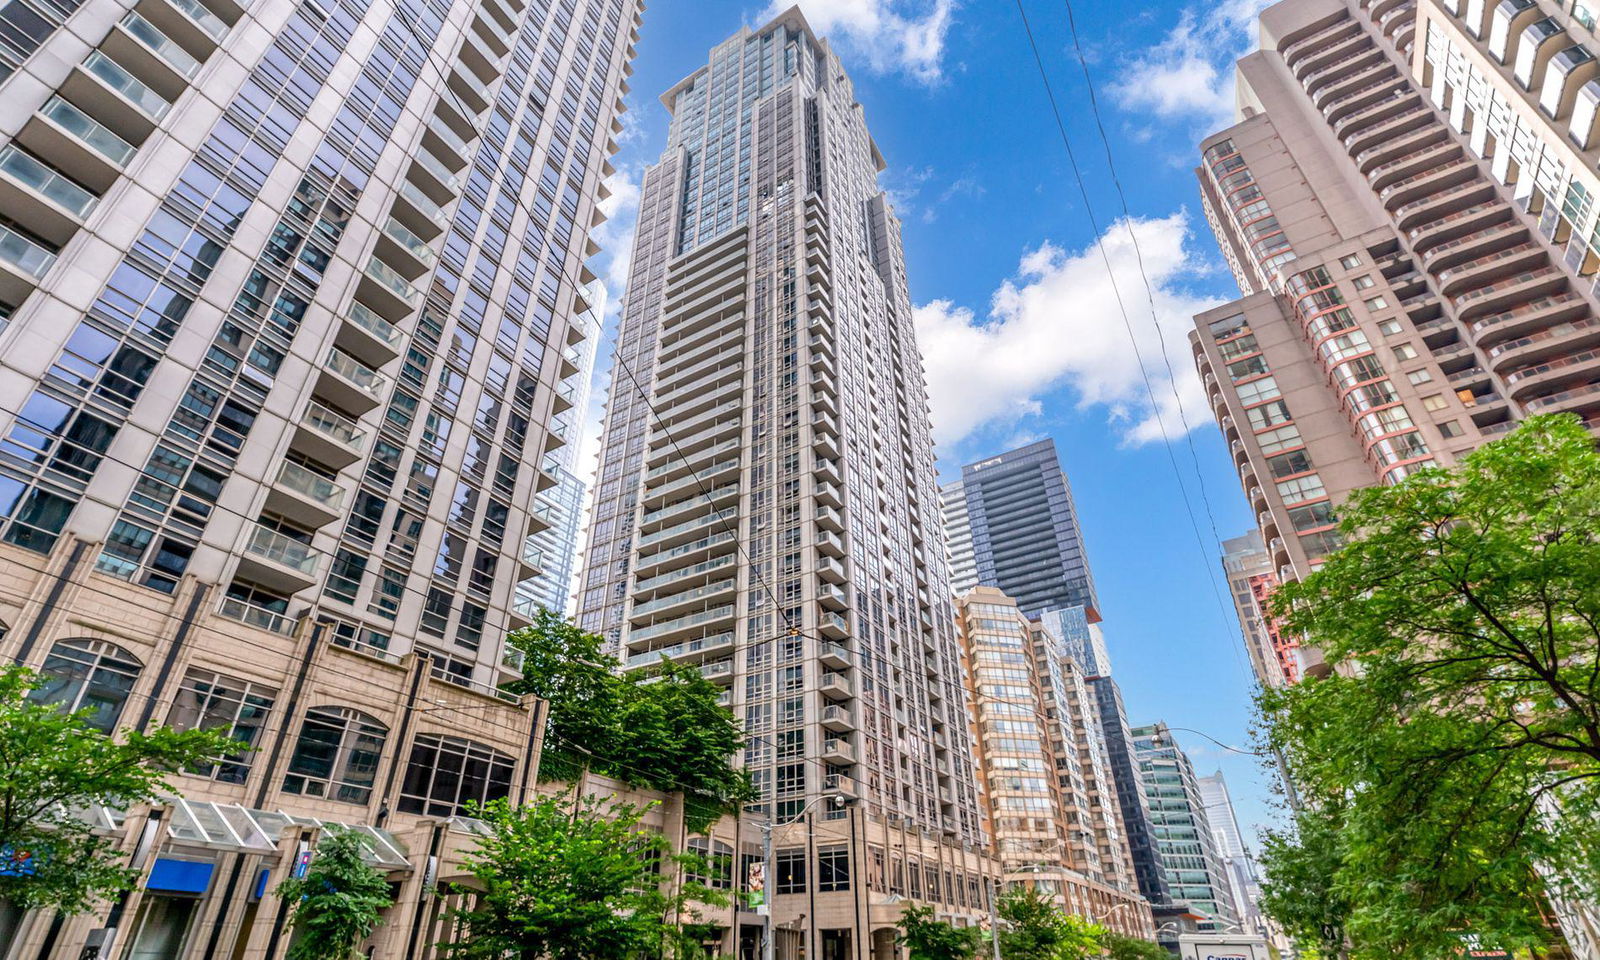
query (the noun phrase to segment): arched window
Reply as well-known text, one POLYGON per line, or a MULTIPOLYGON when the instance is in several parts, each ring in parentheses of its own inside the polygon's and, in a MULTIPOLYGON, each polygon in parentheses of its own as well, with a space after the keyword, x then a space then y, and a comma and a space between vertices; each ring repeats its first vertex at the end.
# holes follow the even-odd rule
POLYGON ((327 706, 308 708, 286 772, 283 788, 285 792, 365 805, 370 800, 388 729, 373 717, 347 707, 327 706))
POLYGON ((53 645, 41 669, 41 685, 32 691, 29 698, 40 703, 59 704, 65 712, 93 709, 88 722, 91 727, 108 734, 114 730, 143 664, 128 651, 109 642, 84 638, 72 638, 59 641, 53 645))
POLYGON ((687 872, 687 878, 714 889, 731 889, 733 880, 733 847, 719 840, 714 841, 704 837, 689 837, 686 843, 687 852, 705 860, 703 869, 699 864, 692 865, 687 872))
POLYGON ((512 757, 485 745, 464 739, 433 734, 419 734, 414 743, 397 806, 398 811, 433 816, 450 816, 460 814, 469 801, 485 801, 508 797, 515 761, 512 757))

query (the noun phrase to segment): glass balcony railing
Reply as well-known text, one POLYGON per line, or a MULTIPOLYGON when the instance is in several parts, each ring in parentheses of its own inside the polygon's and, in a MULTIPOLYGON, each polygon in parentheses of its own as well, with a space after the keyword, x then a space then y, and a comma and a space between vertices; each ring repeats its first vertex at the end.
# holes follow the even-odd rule
POLYGON ((418 148, 413 158, 422 167, 427 170, 453 193, 459 192, 459 182, 456 176, 448 169, 444 163, 436 158, 425 149, 418 148))
POLYGON ((452 130, 443 120, 436 117, 427 124, 428 129, 460 156, 470 159, 470 150, 466 141, 452 130))
POLYGON ((219 607, 219 614, 225 618, 256 627, 285 636, 293 635, 296 620, 287 616, 233 597, 225 597, 219 607))
POLYGON ((433 249, 424 241, 391 217, 387 221, 384 227, 384 233, 426 266, 431 268, 437 262, 437 256, 433 249))
POLYGON ((374 257, 369 259, 365 273, 406 303, 416 306, 420 301, 420 292, 401 275, 381 260, 374 257))
POLYGON ((169 4, 183 13, 203 31, 214 40, 219 40, 228 29, 228 24, 196 0, 166 0, 169 4))
POLYGON ((56 254, 18 232, 0 223, 0 259, 18 271, 36 280, 42 278, 56 260, 56 254))
POLYGON ((326 365, 328 369, 366 393, 376 395, 379 391, 383 381, 378 373, 337 348, 331 348, 326 365))
POLYGON ((119 94, 152 119, 159 120, 170 110, 171 103, 153 90, 135 78, 113 60, 97 50, 91 53, 82 65, 84 69, 119 94))
POLYGON ((137 13, 129 11, 121 22, 121 28, 150 50, 160 59, 186 78, 193 78, 202 66, 200 62, 158 28, 137 13))
POLYGON ((269 528, 257 525, 252 531, 245 548, 246 553, 295 570, 308 576, 314 575, 319 557, 311 546, 269 528))
MULTIPOLYGON (((714 650, 732 643, 734 635, 730 632, 723 632, 686 641, 666 647, 631 654, 627 659, 627 667, 632 668, 659 663, 663 657, 671 659, 706 650, 714 650)), ((634 638, 638 635, 636 631, 629 636, 634 638)))
POLYGON ((51 97, 40 110, 40 115, 68 133, 80 142, 120 167, 130 159, 136 148, 90 117, 76 106, 56 95, 51 97))
POLYGON ((309 404, 301 424, 317 432, 342 445, 358 450, 364 446, 365 435, 358 429, 355 421, 341 415, 314 401, 309 404))
POLYGON ((522 551, 522 561, 531 567, 543 568, 545 560, 545 551, 537 546, 530 540, 525 540, 522 551))
POLYGON ((399 194, 426 216, 440 226, 447 226, 449 221, 441 206, 423 193, 415 185, 408 181, 403 181, 399 188, 399 194))
POLYGON ((276 482, 280 486, 322 505, 332 511, 337 511, 341 507, 345 492, 339 485, 297 463, 285 462, 280 469, 276 482))
POLYGON ((0 149, 0 172, 67 211, 80 220, 94 207, 97 196, 36 159, 13 146, 0 149))
POLYGON ((352 302, 347 318, 358 327, 366 331, 391 348, 397 347, 402 336, 401 330, 378 315, 360 302, 352 302))

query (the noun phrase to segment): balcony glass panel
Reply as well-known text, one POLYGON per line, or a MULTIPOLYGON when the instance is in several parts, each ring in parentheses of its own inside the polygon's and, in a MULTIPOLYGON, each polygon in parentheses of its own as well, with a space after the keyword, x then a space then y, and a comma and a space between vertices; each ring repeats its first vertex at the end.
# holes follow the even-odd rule
POLYGON ((437 256, 432 248, 424 241, 391 217, 387 221, 384 228, 384 233, 403 247, 425 265, 431 267, 435 264, 437 256))
POLYGON ((74 105, 58 96, 52 96, 40 110, 40 114, 84 144, 102 155, 119 167, 125 164, 137 148, 94 120, 74 105))
POLYGON ((167 0, 171 5, 183 13, 214 40, 219 39, 228 29, 228 24, 196 0, 167 0))
POLYGON ((401 330, 379 316, 360 302, 352 302, 347 316, 355 325, 368 332, 390 347, 396 347, 402 336, 401 330))
POLYGON ((99 51, 93 51, 84 62, 83 68, 135 105, 139 109, 153 119, 160 120, 172 105, 152 89, 136 79, 117 63, 99 51))
POLYGON ((225 597, 219 608, 219 614, 225 618, 287 636, 293 634, 295 621, 287 616, 246 602, 233 597, 225 597))
POLYGON ((398 273, 381 260, 374 257, 369 259, 366 271, 367 275, 381 284, 407 303, 416 305, 420 298, 418 291, 398 273))
POLYGON ((56 254, 41 245, 32 241, 22 234, 0 223, 0 259, 22 273, 35 279, 42 278, 56 260, 56 254))
POLYGON ((62 175, 40 161, 12 146, 0 149, 0 171, 80 219, 88 213, 97 199, 96 195, 62 175))
POLYGON ((296 463, 285 461, 280 470, 277 481, 279 485, 321 504, 332 510, 338 510, 343 500, 345 490, 335 483, 296 463))
POLYGON ((314 574, 317 566, 318 555, 311 546, 265 527, 255 526, 246 545, 246 553, 296 570, 307 575, 314 574))
POLYGON ((400 186, 398 193, 430 219, 441 226, 448 226, 448 220, 441 206, 425 195, 413 184, 408 181, 403 181, 400 186))
POLYGON ((358 430, 356 422, 335 412, 316 402, 311 402, 301 423, 307 427, 330 438, 343 445, 359 450, 364 444, 364 434, 358 430))
POLYGON ((419 148, 413 158, 417 163, 426 169, 450 190, 456 193, 459 189, 459 182, 454 174, 440 161, 427 151, 419 148))
POLYGON ((135 12, 129 12, 121 22, 121 27, 175 70, 186 78, 193 78, 200 68, 201 63, 154 25, 135 12))
POLYGON ((333 348, 330 352, 327 363, 327 368, 366 392, 376 394, 382 383, 382 379, 378 373, 337 348, 333 348))

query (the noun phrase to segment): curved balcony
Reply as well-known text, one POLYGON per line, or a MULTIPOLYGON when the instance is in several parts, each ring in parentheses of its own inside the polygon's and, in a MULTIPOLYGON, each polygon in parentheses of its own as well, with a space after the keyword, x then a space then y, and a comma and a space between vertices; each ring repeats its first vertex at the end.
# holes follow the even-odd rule
POLYGON ((1363 173, 1368 173, 1375 166, 1437 142, 1454 143, 1444 125, 1434 124, 1409 131, 1365 149, 1354 155, 1354 161, 1363 173))
POLYGON ((1407 234, 1414 252, 1423 253, 1434 245, 1456 239, 1491 225, 1512 219, 1512 212, 1505 204, 1492 201, 1476 203, 1454 213, 1419 225, 1409 230, 1407 234))
POLYGON ((1600 342, 1600 319, 1590 317, 1571 321, 1564 321, 1522 337, 1497 343, 1486 351, 1491 371, 1505 375, 1507 370, 1525 367, 1571 354, 1575 351, 1590 349, 1600 342))
POLYGON ((1376 123, 1346 135, 1341 140, 1347 151, 1361 152, 1386 138, 1396 138, 1414 129, 1419 129, 1437 124, 1437 119, 1429 107, 1420 106, 1388 117, 1376 123))
POLYGON ((1600 379, 1588 383, 1524 401, 1524 409, 1529 413, 1592 412, 1600 405, 1600 379))
POLYGON ((1399 36, 1400 28, 1405 25, 1410 24, 1414 25, 1416 14, 1416 3, 1404 3, 1377 18, 1376 25, 1380 34, 1392 40, 1399 36))
POLYGON ((1372 67, 1389 64, 1380 47, 1372 46, 1354 53, 1307 74, 1301 81, 1304 88, 1319 109, 1323 106, 1329 96, 1335 93, 1340 87, 1369 72, 1372 67))
POLYGON ((1331 99, 1321 109, 1329 124, 1337 125, 1345 119, 1372 106, 1392 98, 1397 94, 1404 95, 1408 90, 1409 82, 1396 75, 1391 75, 1331 99))
POLYGON ((1332 126, 1335 135, 1345 140, 1356 136, 1369 126, 1413 112, 1419 108, 1420 92, 1404 87, 1389 95, 1348 114, 1332 126))
POLYGON ((1408 204, 1476 178, 1478 173, 1476 164, 1468 158, 1459 157, 1454 160, 1434 165, 1390 184, 1379 191, 1379 199, 1387 210, 1394 211, 1408 204))
POLYGON ((1303 82, 1306 76, 1354 53, 1359 46, 1371 45, 1371 41, 1355 21, 1348 20, 1323 33, 1301 40, 1285 48, 1282 52, 1297 81, 1303 82))
POLYGON ((1560 390, 1578 381, 1586 383, 1594 380, 1600 372, 1600 350, 1591 349, 1575 354, 1519 368, 1505 375, 1504 380, 1509 396, 1520 401, 1524 397, 1550 393, 1552 389, 1560 390))
POLYGON ((1426 249, 1421 254, 1425 267, 1432 273, 1452 267, 1488 253, 1514 244, 1527 238, 1527 227, 1519 221, 1511 218, 1509 212, 1505 221, 1426 249))
POLYGON ((1485 255, 1439 272, 1437 276, 1440 292, 1447 296, 1453 296, 1474 285, 1489 282, 1547 261, 1545 248, 1540 244, 1527 243, 1485 255))
POLYGON ((1491 199, 1494 194, 1494 187, 1491 181, 1476 177, 1476 166, 1469 166, 1465 168, 1473 172, 1473 178, 1466 182, 1453 185, 1399 207, 1392 212, 1398 227, 1407 230, 1416 229, 1426 222, 1463 211, 1482 201, 1491 199))
POLYGON ((1541 268, 1501 280, 1487 286, 1466 291, 1455 298, 1458 318, 1465 322, 1470 322, 1490 314, 1505 311, 1543 296, 1560 292, 1568 285, 1566 275, 1557 268, 1546 266, 1541 268))
POLYGON ((1375 189, 1380 191, 1428 170, 1443 161, 1459 158, 1465 148, 1452 140, 1427 144, 1401 157, 1376 165, 1367 171, 1368 182, 1375 189))

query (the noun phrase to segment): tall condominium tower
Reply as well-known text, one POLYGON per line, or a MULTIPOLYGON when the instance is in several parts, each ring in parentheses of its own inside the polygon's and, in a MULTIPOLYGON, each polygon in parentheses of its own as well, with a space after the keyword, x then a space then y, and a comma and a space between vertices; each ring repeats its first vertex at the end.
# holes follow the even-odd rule
POLYGON ((1295 655, 1298 643, 1294 636, 1280 630, 1268 611, 1271 597, 1278 584, 1277 575, 1259 530, 1252 530, 1247 535, 1222 541, 1222 564, 1256 681, 1263 687, 1279 687, 1298 680, 1300 666, 1295 655))
POLYGON ((980 779, 1004 883, 1031 886, 1051 893, 1070 913, 1103 918, 1108 926, 1129 935, 1148 936, 1154 932, 1148 904, 1138 893, 1109 767, 1096 726, 1097 717, 1081 669, 1064 650, 1060 638, 1043 622, 1027 618, 1012 599, 994 588, 979 587, 956 600, 958 625, 969 695, 974 705, 974 731, 980 779))
POLYGON ((1210 820, 1191 761, 1173 739, 1165 723, 1133 728, 1135 756, 1149 802, 1157 851, 1162 859, 1174 902, 1186 906, 1190 915, 1208 918, 1193 923, 1200 932, 1224 929, 1228 923, 1239 923, 1221 849, 1210 820))
MULTIPOLYGON (((1594 163, 1586 150, 1594 128, 1593 56, 1578 41, 1590 36, 1577 11, 1547 2, 1286 0, 1261 15, 1262 49, 1238 62, 1241 122, 1201 142, 1203 205, 1246 296, 1197 318, 1194 352, 1279 580, 1301 576, 1337 544, 1333 506, 1353 488, 1397 480, 1424 465, 1445 464, 1535 412, 1600 413, 1600 315, 1594 293, 1594 163)), ((1303 668, 1322 670, 1316 650, 1301 650, 1303 668)))
POLYGON ((1083 606, 1093 621, 1099 619, 1098 604, 1070 488, 1052 440, 1047 439, 962 467, 962 479, 941 489, 946 535, 951 545, 954 590, 961 594, 979 585, 995 587, 1016 598, 1023 611, 1032 617, 1047 609, 1083 606))
POLYGON ((841 63, 794 9, 755 30, 743 29, 710 51, 709 62, 662 95, 672 117, 666 151, 644 177, 634 255, 622 315, 579 607, 582 625, 602 633, 632 668, 671 657, 728 686, 727 700, 751 738, 743 759, 760 794, 746 821, 776 820, 778 949, 835 958, 892 950, 893 908, 873 905, 891 892, 940 903, 946 911, 981 913, 982 834, 956 649, 923 377, 914 337, 899 227, 876 177, 883 164, 841 63), (847 810, 830 804, 840 792, 860 799, 847 810))
POLYGON ((373 943, 381 957, 428 950, 443 934, 409 920, 441 823, 469 801, 527 792, 537 745, 529 708, 501 697, 503 634, 527 620, 515 588, 539 570, 523 541, 546 524, 538 494, 556 483, 552 454, 567 441, 589 242, 642 6, 639 0, 145 0, 10 5, 0 63, 0 652, 44 674, 36 698, 92 711, 98 728, 219 727, 256 747, 175 777, 186 801, 157 818, 138 810, 94 813, 123 837, 155 839, 138 890, 103 914, 59 922, 37 915, 0 934, 30 957, 78 956, 92 926, 123 931, 100 956, 256 955, 282 933, 259 884, 283 878, 280 830, 333 821, 381 831, 375 854, 410 886, 373 943))

